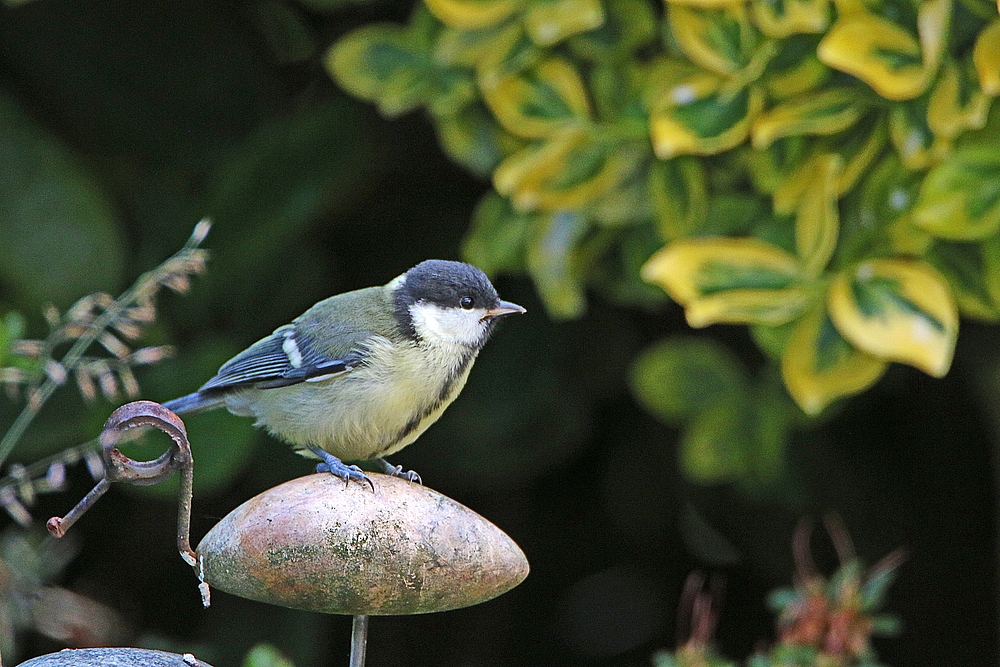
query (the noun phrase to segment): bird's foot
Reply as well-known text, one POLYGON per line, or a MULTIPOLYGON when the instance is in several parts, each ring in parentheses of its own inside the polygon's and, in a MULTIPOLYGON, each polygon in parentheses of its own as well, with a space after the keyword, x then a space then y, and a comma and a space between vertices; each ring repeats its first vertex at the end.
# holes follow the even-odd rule
POLYGON ((309 450, 323 461, 316 466, 317 473, 329 473, 344 480, 346 484, 352 480, 369 484, 374 492, 374 485, 372 481, 358 466, 345 464, 337 457, 317 447, 310 447, 309 450))
POLYGON ((410 482, 414 482, 422 485, 422 480, 419 474, 412 470, 405 472, 402 471, 402 466, 398 465, 394 466, 383 458, 377 458, 376 460, 382 467, 385 474, 397 477, 410 482))

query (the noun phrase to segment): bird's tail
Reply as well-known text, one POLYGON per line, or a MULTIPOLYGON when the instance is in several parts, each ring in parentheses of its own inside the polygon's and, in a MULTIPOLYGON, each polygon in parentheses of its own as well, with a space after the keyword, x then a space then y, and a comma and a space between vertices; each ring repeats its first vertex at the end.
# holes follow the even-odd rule
POLYGON ((180 415, 185 414, 192 414, 214 409, 225 406, 225 398, 222 394, 216 393, 208 393, 197 392, 165 402, 163 406, 180 415))

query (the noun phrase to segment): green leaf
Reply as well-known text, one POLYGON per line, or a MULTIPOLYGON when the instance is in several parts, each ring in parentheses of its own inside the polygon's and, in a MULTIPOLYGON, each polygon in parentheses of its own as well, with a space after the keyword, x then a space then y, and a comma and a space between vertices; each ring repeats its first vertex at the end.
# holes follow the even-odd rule
POLYGON ((810 92, 793 99, 785 101, 758 116, 754 121, 752 129, 753 144, 756 149, 766 148, 779 138, 795 135, 828 135, 840 132, 852 126, 861 116, 864 110, 861 96, 856 89, 844 87, 832 87, 819 92, 810 92))
POLYGON ((688 323, 695 328, 714 323, 756 323, 774 325, 781 324, 797 317, 808 303, 809 291, 799 281, 799 263, 795 257, 776 247, 754 239, 704 238, 678 240, 668 244, 643 266, 642 278, 663 287, 672 298, 684 307, 688 323))
POLYGON ((515 151, 521 144, 520 140, 514 138, 501 128, 492 115, 481 104, 471 104, 455 114, 437 117, 435 123, 439 141, 446 154, 465 168, 482 177, 488 177, 500 163, 506 155, 515 151))
POLYGON ((26 325, 24 317, 19 313, 15 311, 11 311, 4 314, 0 322, 0 365, 6 365, 11 344, 16 340, 23 337, 26 325))
POLYGON ((885 361, 857 349, 840 334, 824 308, 818 306, 804 316, 795 324, 784 348, 781 367, 783 380, 790 394, 802 410, 810 416, 818 415, 830 404, 837 399, 860 392, 874 384, 884 373, 887 366, 885 361))
POLYGON ((0 282, 23 303, 35 305, 46 301, 64 307, 86 293, 97 291, 113 291, 122 280, 124 250, 110 201, 71 150, 31 120, 12 99, 0 94, 0 205, 0 282))
POLYGON ((681 436, 680 443, 682 468, 689 477, 700 484, 716 484, 734 481, 744 477, 748 471, 750 454, 745 435, 747 412, 744 397, 732 396, 725 400, 717 401, 695 415, 681 436))
POLYGON ((955 240, 970 240, 983 238, 994 235, 1000 227, 1000 156, 993 147, 970 147, 955 151, 948 160, 931 169, 923 181, 913 214, 913 223, 937 237, 955 240))
POLYGON ((504 272, 514 272, 522 270, 524 266, 524 254, 536 216, 515 211, 508 200, 491 191, 484 196, 473 214, 471 225, 463 241, 462 254, 465 259, 491 276, 504 272))
POLYGON ((677 4, 673 4, 667 9, 671 31, 682 51, 690 60, 708 71, 722 75, 731 75, 749 65, 752 47, 756 45, 756 36, 742 5, 724 9, 705 9, 677 4))
POLYGON ((764 82, 772 99, 787 99, 818 88, 829 79, 831 72, 830 68, 820 62, 816 54, 816 49, 819 42, 819 36, 809 35, 793 35, 780 41, 776 52, 768 63, 764 76, 764 82))
POLYGON ((829 0, 754 0, 751 4, 755 23, 766 36, 782 39, 797 33, 821 33, 825 31, 829 22, 830 10, 829 0))
POLYGON ((861 201, 859 206, 862 223, 868 226, 885 225, 907 214, 912 208, 917 199, 922 178, 917 174, 904 169, 898 156, 894 154, 888 154, 870 171, 861 188, 861 201))
POLYGON ((295 667, 293 662, 277 649, 274 645, 264 643, 255 645, 246 655, 243 662, 242 667, 295 667))
POLYGON ((930 94, 927 109, 927 125, 936 137, 950 141, 964 131, 984 128, 990 104, 990 98, 980 90, 979 83, 968 61, 961 64, 948 59, 942 66, 938 79, 930 94))
POLYGON ((686 157, 678 157, 668 160, 656 161, 650 170, 648 183, 650 198, 653 204, 659 229, 663 239, 669 241, 693 235, 703 226, 708 212, 708 189, 706 173, 702 162, 696 158, 686 157))
POLYGON ((744 394, 749 390, 750 382, 743 364, 727 347, 708 339, 689 337, 676 337, 660 341, 642 352, 633 364, 631 375, 632 390, 642 405, 655 416, 669 424, 679 424, 720 401, 744 394))
POLYGON ((650 132, 656 154, 661 160, 684 154, 703 155, 715 154, 737 146, 747 138, 751 124, 763 106, 763 95, 752 86, 732 93, 722 91, 723 80, 710 74, 700 74, 685 80, 669 89, 654 105, 650 114, 650 132))
POLYGON ((862 262, 851 270, 839 273, 832 281, 828 296, 829 313, 838 331, 855 346, 879 358, 910 364, 936 377, 942 377, 950 367, 958 332, 958 316, 956 304, 943 278, 926 263, 914 260, 894 259, 875 259, 862 262))
POLYGON ((354 115, 346 101, 335 101, 322 104, 305 105, 290 115, 273 117, 229 149, 204 184, 205 200, 217 225, 213 233, 220 244, 240 245, 240 253, 219 255, 218 262, 233 262, 230 266, 213 265, 219 276, 238 276, 247 265, 260 267, 275 256, 275 246, 293 242, 319 216, 351 194, 365 170, 360 169, 358 140, 353 130, 354 115))
POLYGON ((257 0, 252 6, 254 19, 258 30, 262 33, 277 61, 283 64, 302 62, 312 57, 317 47, 310 30, 297 9, 276 0, 257 0))
POLYGON ((578 317, 587 308, 582 283, 574 266, 573 251, 588 228, 587 221, 579 213, 565 211, 539 216, 527 249, 527 267, 550 316, 559 319, 578 317))
POLYGON ((634 150, 601 141, 583 128, 569 126, 556 132, 546 140, 529 145, 508 158, 496 168, 493 179, 497 192, 510 196, 515 208, 521 211, 554 211, 582 209, 621 183, 627 177, 637 160, 634 150))
POLYGON ((476 68, 488 54, 504 45, 517 30, 511 31, 511 26, 501 24, 476 30, 463 30, 446 27, 440 31, 432 51, 434 62, 444 66, 459 66, 469 68, 476 68))
POLYGON ((551 57, 520 73, 494 77, 480 77, 480 86, 487 105, 507 131, 526 138, 545 138, 570 123, 578 123, 589 118, 590 112, 587 91, 579 74, 572 63, 564 59, 551 57))
POLYGON ((995 297, 991 292, 988 277, 989 273, 996 274, 1000 266, 1000 243, 995 237, 986 243, 963 243, 942 241, 935 244, 926 256, 927 261, 944 276, 952 290, 962 314, 985 320, 994 321, 1000 320, 1000 314, 995 297))
POLYGON ((384 114, 391 117, 401 115, 423 104, 427 99, 430 82, 428 56, 410 35, 406 26, 391 24, 371 24, 358 29, 342 38, 328 50, 323 62, 333 78, 352 95, 377 104, 384 114))
POLYGON ((979 79, 979 84, 982 91, 993 97, 1000 95, 1000 18, 995 18, 990 25, 983 29, 979 34, 976 41, 973 54, 973 60, 979 79))
MULTIPOLYGON (((596 223, 608 227, 616 227, 641 224, 650 222, 654 216, 648 188, 649 176, 646 160, 639 157, 646 149, 643 147, 636 149, 634 159, 630 159, 631 164, 623 167, 627 174, 617 186, 613 187, 589 203, 587 209, 588 217, 596 223)), ((642 259, 648 259, 648 255, 642 259)), ((661 244, 663 239, 659 238, 661 244)))
POLYGON ((892 106, 889 118, 890 138, 905 167, 912 170, 925 169, 944 157, 950 147, 947 141, 938 141, 927 122, 927 95, 923 97, 898 103, 892 106))
POLYGON ((862 11, 841 16, 819 44, 817 52, 821 61, 831 67, 853 75, 866 82, 880 95, 891 100, 906 100, 915 98, 924 92, 935 74, 940 56, 940 44, 946 33, 950 9, 950 0, 934 0, 923 3, 921 10, 921 34, 919 38, 903 27, 885 18, 862 11))
POLYGON ((644 0, 606 0, 605 5, 605 20, 599 27, 574 36, 569 40, 568 44, 572 52, 579 57, 598 63, 626 60, 639 48, 653 41, 657 33, 657 20, 652 4, 644 0))
POLYGON ((431 13, 447 26, 462 30, 478 30, 498 25, 520 10, 525 4, 524 0, 427 0, 426 5, 431 13))
POLYGON ((818 276, 826 266, 836 247, 839 230, 839 216, 836 180, 842 167, 842 161, 838 155, 824 155, 815 161, 815 170, 810 184, 802 196, 797 212, 795 225, 797 253, 802 261, 804 271, 813 276, 818 276))
POLYGON ((599 0, 535 0, 529 3, 524 14, 524 24, 529 36, 539 46, 548 47, 563 41, 571 36, 598 28, 604 23, 605 17, 604 8, 599 0))
POLYGON ((612 131, 644 137, 648 132, 648 116, 642 105, 640 87, 637 82, 641 75, 633 62, 621 65, 605 60, 594 63, 589 78, 589 89, 593 99, 597 117, 611 124, 612 131))

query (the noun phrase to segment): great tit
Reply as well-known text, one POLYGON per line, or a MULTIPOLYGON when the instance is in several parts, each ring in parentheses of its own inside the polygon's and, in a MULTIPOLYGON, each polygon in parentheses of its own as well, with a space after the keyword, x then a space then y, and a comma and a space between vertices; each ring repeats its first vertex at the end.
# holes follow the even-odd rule
POLYGON ((526 311, 519 305, 501 300, 485 273, 470 265, 454 261, 426 260, 383 286, 356 290, 327 298, 226 362, 197 392, 163 404, 178 415, 225 407, 234 415, 253 417, 274 436, 322 460, 317 469, 344 478, 372 483, 359 467, 341 462, 376 460, 386 472, 418 482, 420 476, 391 465, 383 459, 415 441, 438 418, 463 388, 475 359, 501 317, 526 311))

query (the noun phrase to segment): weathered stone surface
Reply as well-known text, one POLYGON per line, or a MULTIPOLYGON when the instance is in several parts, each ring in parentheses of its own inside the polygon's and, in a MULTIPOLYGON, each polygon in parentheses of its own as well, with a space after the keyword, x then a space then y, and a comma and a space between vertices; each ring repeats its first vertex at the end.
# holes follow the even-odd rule
POLYGON ((68 649, 34 658, 21 663, 19 667, 212 667, 207 663, 197 660, 191 653, 185 656, 161 651, 132 648, 91 648, 87 649, 68 649))
POLYGON ((346 483, 328 474, 316 474, 292 480, 254 497, 229 514, 207 534, 196 550, 204 565, 205 579, 212 587, 250 599, 298 609, 352 615, 383 615, 429 613, 482 603, 511 589, 527 576, 529 567, 523 552, 506 534, 472 510, 429 488, 394 477, 368 473, 376 485, 374 494, 368 484, 346 483))

